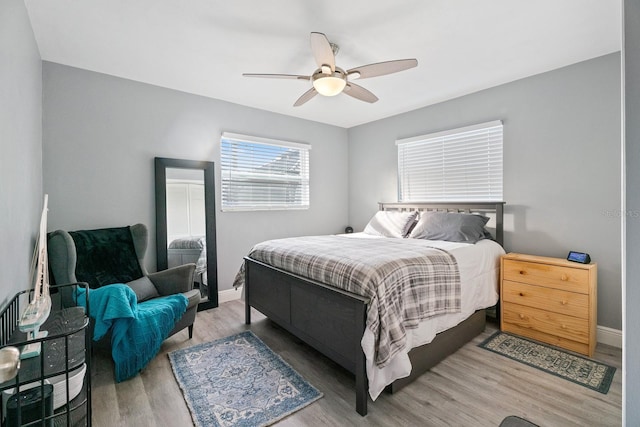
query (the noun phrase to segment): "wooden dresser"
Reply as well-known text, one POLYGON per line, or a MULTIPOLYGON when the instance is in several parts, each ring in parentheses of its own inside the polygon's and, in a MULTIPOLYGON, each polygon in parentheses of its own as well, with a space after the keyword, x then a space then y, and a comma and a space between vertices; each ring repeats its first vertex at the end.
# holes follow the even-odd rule
POLYGON ((501 257, 500 306, 502 331, 509 332, 587 355, 592 357, 596 344, 597 306, 597 263, 581 264, 557 258, 510 253, 501 257))

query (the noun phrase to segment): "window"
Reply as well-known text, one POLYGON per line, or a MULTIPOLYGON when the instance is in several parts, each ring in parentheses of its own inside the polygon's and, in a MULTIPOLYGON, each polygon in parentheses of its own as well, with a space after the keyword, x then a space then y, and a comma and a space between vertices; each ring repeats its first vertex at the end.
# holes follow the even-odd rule
POLYGON ((398 148, 398 196, 400 201, 501 201, 503 197, 503 127, 501 121, 493 122, 395 141, 398 148))
POLYGON ((223 133, 221 140, 222 210, 260 210, 305 209, 309 207, 309 157, 310 145, 228 133, 223 133))

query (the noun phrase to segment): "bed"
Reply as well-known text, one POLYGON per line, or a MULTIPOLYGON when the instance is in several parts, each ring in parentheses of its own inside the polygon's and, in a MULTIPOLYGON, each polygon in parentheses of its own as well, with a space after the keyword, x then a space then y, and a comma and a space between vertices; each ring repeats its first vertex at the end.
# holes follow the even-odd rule
MULTIPOLYGON (((377 365, 378 350, 373 342, 380 337, 367 327, 368 306, 375 302, 369 297, 328 285, 326 281, 313 279, 313 275, 289 271, 249 256, 245 257, 243 269, 245 305, 245 324, 251 324, 251 306, 261 312, 274 322, 353 373, 356 381, 356 411, 363 416, 367 413, 368 393, 375 399, 383 388, 395 392, 409 383, 484 330, 486 317, 484 308, 497 303, 497 276, 499 256, 504 253, 501 247, 503 239, 503 202, 480 203, 380 203, 380 211, 477 213, 490 216, 494 241, 486 239, 472 245, 464 243, 441 242, 441 249, 448 253, 467 253, 453 256, 459 261, 460 276, 474 277, 478 274, 472 271, 475 257, 471 250, 483 246, 489 248, 487 277, 492 284, 477 307, 465 302, 465 292, 476 287, 463 285, 467 280, 460 280, 460 310, 431 316, 428 321, 420 320, 418 326, 409 330, 401 351, 392 355, 385 365, 377 365)), ((383 241, 372 239, 376 246, 383 241)), ((408 241, 417 239, 385 239, 408 241)), ((344 236, 344 240, 358 237, 344 236)), ((415 246, 421 242, 407 242, 415 246)))
POLYGON ((170 268, 189 263, 195 263, 196 267, 194 280, 200 288, 202 296, 207 296, 207 273, 206 250, 206 238, 203 236, 188 236, 190 237, 177 238, 173 239, 169 244, 167 251, 167 256, 168 268, 170 268))

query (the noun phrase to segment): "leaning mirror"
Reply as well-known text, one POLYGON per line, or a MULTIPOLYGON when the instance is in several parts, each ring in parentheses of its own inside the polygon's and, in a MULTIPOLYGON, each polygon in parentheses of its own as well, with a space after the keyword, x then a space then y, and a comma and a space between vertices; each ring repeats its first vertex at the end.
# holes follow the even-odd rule
POLYGON ((197 161, 163 158, 155 158, 157 269, 161 270, 188 263, 196 263, 196 271, 194 277, 194 287, 200 289, 202 299, 198 311, 218 306, 217 268, 216 261, 214 162, 197 161))

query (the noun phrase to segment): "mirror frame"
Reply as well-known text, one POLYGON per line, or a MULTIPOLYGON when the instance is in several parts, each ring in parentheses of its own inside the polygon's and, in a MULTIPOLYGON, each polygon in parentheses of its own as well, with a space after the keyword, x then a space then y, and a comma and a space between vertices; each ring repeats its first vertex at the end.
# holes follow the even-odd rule
POLYGON ((215 198, 214 162, 198 161, 155 157, 155 189, 156 211, 156 245, 157 267, 158 271, 168 269, 167 239, 166 172, 167 168, 204 170, 205 200, 205 220, 207 255, 207 272, 208 300, 201 302, 198 306, 198 311, 218 307, 218 291, 216 237, 215 198))

